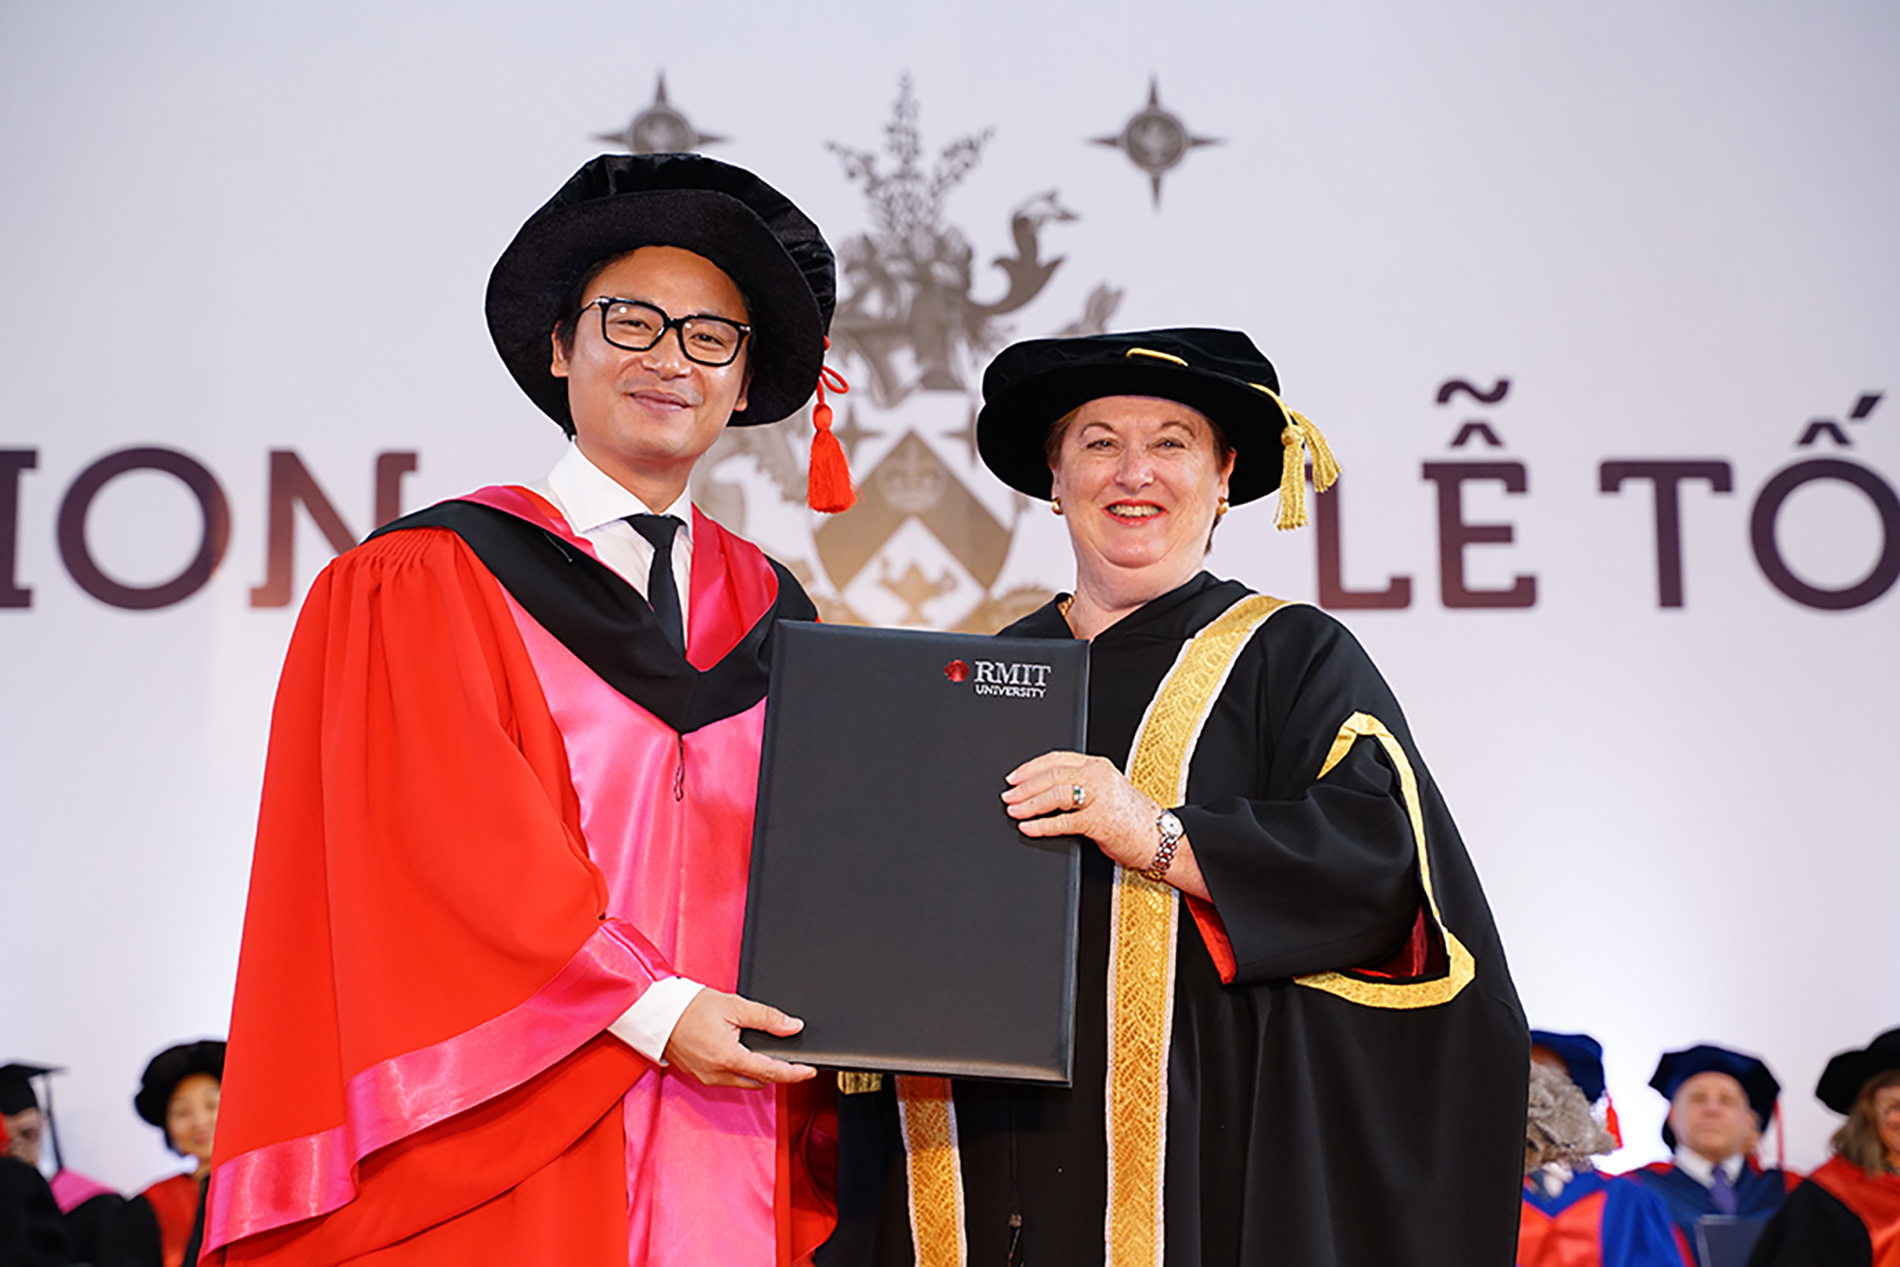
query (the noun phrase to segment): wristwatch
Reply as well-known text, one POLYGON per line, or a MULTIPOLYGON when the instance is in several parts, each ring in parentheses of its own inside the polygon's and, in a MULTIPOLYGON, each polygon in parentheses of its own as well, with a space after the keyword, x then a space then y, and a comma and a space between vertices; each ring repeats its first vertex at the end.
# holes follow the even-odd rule
POLYGON ((1179 843, 1185 833, 1183 825, 1173 812, 1165 810, 1157 817, 1156 824, 1159 837, 1159 845, 1150 866, 1140 873, 1143 877, 1156 882, 1162 882, 1171 864, 1179 843))

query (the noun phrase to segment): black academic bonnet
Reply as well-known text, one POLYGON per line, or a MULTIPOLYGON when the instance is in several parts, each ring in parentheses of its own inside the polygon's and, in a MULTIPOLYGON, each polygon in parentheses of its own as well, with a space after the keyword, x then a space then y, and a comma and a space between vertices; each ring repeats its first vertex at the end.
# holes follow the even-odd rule
POLYGON ((1145 331, 1023 341, 1005 348, 985 371, 977 431, 978 451, 989 469, 1012 488, 1044 500, 1051 498, 1051 477, 1044 445, 1050 426, 1074 408, 1099 397, 1127 395, 1158 397, 1190 406, 1215 422, 1237 452, 1228 500, 1236 505, 1263 497, 1280 486, 1282 463, 1281 432, 1290 422, 1277 397, 1279 383, 1273 366, 1244 333, 1212 328, 1171 328, 1145 331))
POLYGON ((1587 1034, 1572 1034, 1532 1029, 1530 1033, 1532 1048, 1545 1047, 1563 1060, 1569 1077, 1590 1103, 1594 1104, 1604 1093, 1605 1077, 1602 1061, 1602 1049, 1599 1042, 1587 1034))
POLYGON ((154 1056, 144 1071, 139 1090, 134 1099, 135 1110, 142 1119, 155 1126, 165 1129, 170 1099, 178 1084, 191 1075, 204 1073, 222 1082, 226 1042, 207 1039, 168 1048, 154 1056))
MULTIPOLYGON (((1701 1044, 1684 1050, 1667 1053, 1661 1058, 1649 1084, 1671 1102, 1683 1082, 1700 1073, 1713 1072, 1728 1074, 1739 1082, 1758 1121, 1764 1127, 1771 1120, 1780 1085, 1760 1058, 1707 1044, 1701 1044)), ((1667 1147, 1674 1149, 1676 1142, 1673 1131, 1665 1119, 1661 1135, 1667 1147)))
POLYGON ((1831 1110, 1844 1115, 1850 1112, 1863 1086, 1875 1075, 1900 1068, 1900 1029, 1892 1029, 1878 1036, 1866 1048, 1840 1052, 1830 1059, 1817 1085, 1815 1095, 1831 1110))
POLYGON ((558 322, 575 314, 562 311, 574 287, 596 265, 644 246, 676 246, 706 258, 730 276, 749 304, 748 407, 732 414, 732 426, 774 422, 795 412, 812 396, 821 369, 835 298, 835 258, 816 225, 780 192, 742 168, 693 154, 603 155, 585 164, 550 200, 527 220, 495 265, 487 289, 486 312, 492 339, 512 375, 533 402, 572 435, 566 381, 552 375, 550 335, 558 322))

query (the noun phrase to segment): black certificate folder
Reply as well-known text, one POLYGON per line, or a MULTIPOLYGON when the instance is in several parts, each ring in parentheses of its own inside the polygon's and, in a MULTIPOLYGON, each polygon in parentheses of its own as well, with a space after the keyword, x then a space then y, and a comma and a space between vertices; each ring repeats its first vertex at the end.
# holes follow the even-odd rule
POLYGON ((746 1030, 746 1046, 770 1054, 840 1068, 1068 1083, 1072 1050, 1079 860, 1075 837, 1034 840, 1021 834, 1000 801, 1007 772, 1043 751, 1080 748, 1085 734, 1087 643, 784 622, 776 633, 739 984, 740 993, 805 1019, 805 1031, 787 1040, 746 1030))

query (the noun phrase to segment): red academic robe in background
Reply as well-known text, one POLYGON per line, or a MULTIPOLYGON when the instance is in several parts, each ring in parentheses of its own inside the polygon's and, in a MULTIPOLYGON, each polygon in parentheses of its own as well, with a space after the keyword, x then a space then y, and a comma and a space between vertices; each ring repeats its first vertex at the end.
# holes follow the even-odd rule
POLYGON ((161 1267, 182 1267, 193 1231, 197 1223, 201 1193, 200 1185, 188 1174, 178 1174, 156 1182, 142 1191, 138 1197, 149 1206, 157 1232, 161 1267))
POLYGON ((646 1060, 605 1030, 656 981, 676 973, 728 991, 736 982, 771 630, 776 618, 813 615, 798 584, 752 546, 695 515, 687 658, 671 651, 646 605, 543 500, 521 489, 492 489, 402 520, 335 561, 313 585, 291 643, 275 707, 207 1215, 207 1263, 693 1264, 793 1261, 828 1234, 823 1147, 830 1134, 814 1089, 712 1089, 646 1060))
POLYGON ((1778 1213, 1767 1225, 1750 1261, 1771 1267, 1900 1267, 1900 1175, 1889 1172, 1871 1176, 1837 1154, 1809 1175, 1806 1181, 1792 1191, 1778 1213))
POLYGON ((1526 1178, 1518 1245, 1517 1267, 1693 1267, 1680 1248, 1666 1209, 1654 1195, 1629 1181, 1592 1171, 1579 1172, 1554 1196, 1545 1193, 1534 1176, 1526 1178))

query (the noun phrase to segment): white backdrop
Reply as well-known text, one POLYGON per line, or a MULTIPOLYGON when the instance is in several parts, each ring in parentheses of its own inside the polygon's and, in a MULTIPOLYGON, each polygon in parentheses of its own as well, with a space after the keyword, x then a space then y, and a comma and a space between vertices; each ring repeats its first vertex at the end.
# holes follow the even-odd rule
MULTIPOLYGON (((559 435, 516 391, 489 346, 480 308, 488 267, 525 215, 654 99, 657 78, 715 155, 756 168, 811 212, 839 246, 873 229, 871 206, 828 142, 879 155, 906 75, 926 174, 955 139, 994 130, 924 228, 973 254, 937 288, 967 306, 1002 294, 1014 212, 1026 208, 1051 279, 992 332, 1043 336, 1077 320, 1099 286, 1119 292, 1111 325, 1224 324, 1247 329, 1279 365, 1287 399, 1325 427, 1342 459, 1343 583, 1357 592, 1409 577, 1408 607, 1342 611, 1394 682, 1484 876, 1532 1023, 1598 1034, 1630 1143, 1619 1165, 1657 1157, 1661 1100, 1642 1086, 1659 1050, 1710 1039, 1764 1054, 1784 1082, 1789 1162, 1817 1164, 1834 1121, 1810 1096, 1824 1058, 1900 1021, 1891 947, 1900 853, 1893 800, 1900 596, 1878 584, 1885 551, 1900 551, 1900 166, 1900 9, 1885 3, 1252 4, 1037 6, 981 2, 912 13, 860 0, 805 7, 455 4, 11 3, 0 7, 0 538, 0 849, 0 1056, 64 1064, 59 1117, 71 1165, 131 1189, 174 1164, 128 1103, 149 1053, 226 1026, 271 693, 296 606, 253 606, 267 571, 270 452, 293 449, 354 534, 369 529, 377 454, 414 453, 405 509, 487 483, 538 478, 559 454, 559 435), (205 536, 198 504, 177 477, 140 469, 105 482, 62 551, 59 522, 89 504, 73 488, 99 459, 141 447, 189 454, 229 499, 230 545, 208 582, 173 604, 137 611, 100 601, 74 570, 145 588, 180 575, 205 536), (1512 540, 1465 548, 1466 587, 1496 591, 1534 575, 1534 606, 1448 606, 1433 462, 1520 464, 1525 492, 1483 479, 1464 487, 1465 522, 1511 525, 1512 540), (1730 492, 1680 485, 1681 606, 1661 606, 1653 485, 1599 491, 1606 460, 1726 463, 1730 492), (1149 100, 1150 88, 1200 145, 1153 183, 1112 138, 1149 100), (1760 550, 1749 532, 1771 475, 1807 461, 1846 462, 1787 495, 1760 550), (1818 591, 1881 590, 1843 611, 1798 602, 1772 581, 1763 554, 1818 591)), ((965 486, 1010 538, 1001 572, 986 573, 912 517, 854 579, 837 584, 807 519, 776 498, 766 450, 726 453, 717 490, 757 537, 863 618, 955 624, 981 599, 1068 579, 1060 523, 997 491, 968 460, 965 392, 873 399, 864 362, 840 351, 858 405, 854 468, 865 479, 913 433, 931 458, 909 474, 965 486)), ((1222 528, 1210 567, 1286 597, 1319 598, 1315 533, 1274 534, 1271 503, 1239 510, 1222 528)), ((299 597, 332 548, 299 510, 292 592, 299 597)), ((984 349, 966 336, 945 362, 966 384, 984 349)))

